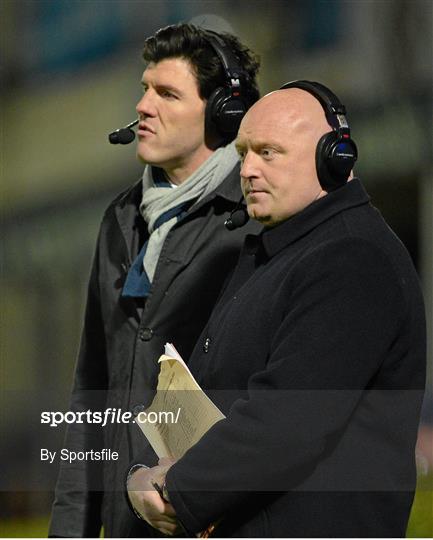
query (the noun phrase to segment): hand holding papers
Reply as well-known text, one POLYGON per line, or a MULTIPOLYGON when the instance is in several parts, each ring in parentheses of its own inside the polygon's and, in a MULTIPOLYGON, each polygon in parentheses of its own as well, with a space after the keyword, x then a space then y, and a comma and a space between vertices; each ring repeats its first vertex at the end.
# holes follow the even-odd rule
POLYGON ((159 375, 156 395, 150 407, 146 409, 145 414, 139 414, 135 420, 158 456, 179 459, 191 447, 217 422, 226 417, 207 396, 196 381, 185 363, 175 348, 172 344, 166 344, 165 353, 158 360, 161 366, 159 375), (149 422, 150 418, 158 419, 158 422, 149 422))

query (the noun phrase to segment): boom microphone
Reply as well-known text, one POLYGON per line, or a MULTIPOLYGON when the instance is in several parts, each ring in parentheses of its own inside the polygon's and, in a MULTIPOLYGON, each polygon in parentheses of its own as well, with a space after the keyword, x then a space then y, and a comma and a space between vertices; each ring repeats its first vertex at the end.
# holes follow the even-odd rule
POLYGON ((131 128, 139 123, 139 119, 134 120, 134 121, 122 128, 120 128, 113 132, 108 135, 109 142, 112 144, 129 144, 134 140, 135 136, 135 132, 131 128))
POLYGON ((249 221, 249 216, 246 209, 242 206, 243 196, 241 198, 224 223, 225 227, 230 231, 232 231, 245 225, 249 221))

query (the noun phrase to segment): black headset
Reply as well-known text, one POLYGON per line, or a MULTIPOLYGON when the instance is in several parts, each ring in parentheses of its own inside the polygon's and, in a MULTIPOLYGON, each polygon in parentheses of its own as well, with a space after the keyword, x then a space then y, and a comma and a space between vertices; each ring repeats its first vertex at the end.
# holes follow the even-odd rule
POLYGON ((210 96, 207 102, 205 113, 206 126, 215 126, 218 132, 223 136, 236 135, 241 121, 248 109, 245 97, 244 85, 245 81, 245 73, 240 66, 239 61, 220 35, 210 30, 206 30, 205 34, 205 38, 218 56, 223 67, 226 79, 226 84, 215 89, 210 96))
POLYGON ((285 84, 279 89, 296 88, 302 89, 313 95, 321 104, 325 112, 327 119, 334 130, 323 135, 318 142, 315 155, 317 175, 322 188, 327 192, 335 190, 345 184, 356 161, 358 156, 356 144, 350 137, 350 129, 346 119, 346 109, 335 94, 325 86, 317 82, 302 80, 296 80, 285 84))
MULTIPOLYGON (((242 119, 248 109, 245 93, 246 72, 240 68, 239 61, 220 35, 210 30, 206 30, 204 36, 207 42, 215 52, 220 60, 225 73, 226 83, 213 91, 207 102, 205 112, 205 123, 206 131, 213 127, 222 136, 226 139, 235 137, 242 119)), ((108 138, 111 144, 128 144, 134 140, 136 133, 131 129, 140 121, 136 119, 128 125, 109 134, 108 138)))

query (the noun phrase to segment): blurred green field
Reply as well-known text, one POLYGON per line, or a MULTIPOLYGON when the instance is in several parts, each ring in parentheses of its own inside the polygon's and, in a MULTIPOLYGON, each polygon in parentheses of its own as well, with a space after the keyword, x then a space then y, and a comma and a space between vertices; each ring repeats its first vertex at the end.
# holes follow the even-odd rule
POLYGON ((38 518, 28 519, 4 520, 0 525, 0 537, 6 538, 31 537, 35 537, 40 538, 47 537, 48 527, 48 517, 40 517, 38 518))
POLYGON ((6 520, 0 523, 0 538, 46 538, 48 533, 49 517, 41 517, 24 520, 22 519, 10 520, 6 520))
POLYGON ((408 538, 433 538, 433 474, 429 474, 431 475, 418 477, 417 485, 418 487, 415 494, 415 498, 408 526, 407 535, 408 538))
MULTIPOLYGON (((418 480, 418 489, 416 493, 407 532, 407 538, 433 538, 433 475, 429 475, 418 480)), ((40 517, 26 520, 21 519, 11 520, 7 520, 0 523, 0 537, 5 538, 17 538, 22 537, 27 538, 31 537, 42 538, 47 537, 49 517, 40 517)))

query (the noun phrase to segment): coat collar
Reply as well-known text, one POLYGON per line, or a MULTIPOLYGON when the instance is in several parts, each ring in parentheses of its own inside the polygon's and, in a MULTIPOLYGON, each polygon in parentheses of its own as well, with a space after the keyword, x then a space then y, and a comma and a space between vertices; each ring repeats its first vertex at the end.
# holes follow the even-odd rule
MULTIPOLYGON (((144 222, 139 210, 140 205, 142 198, 142 179, 139 179, 136 183, 123 192, 113 201, 112 205, 119 225, 126 242, 129 258, 132 260, 136 254, 136 245, 131 249, 131 239, 135 232, 144 222)), ((241 195, 239 168, 239 164, 236 165, 222 183, 213 191, 204 198, 191 206, 186 215, 183 219, 188 219, 189 216, 208 203, 218 197, 220 197, 233 203, 233 207, 238 202, 241 195)))
MULTIPOLYGON (((370 198, 362 184, 358 178, 354 178, 342 187, 315 201, 300 212, 275 227, 263 230, 261 234, 256 238, 264 251, 266 257, 270 258, 286 247, 311 231, 325 221, 344 210, 369 203, 370 198)), ((249 243, 249 250, 251 250, 252 240, 250 236, 249 243)))
POLYGON ((235 166, 223 181, 215 190, 202 199, 193 204, 190 208, 189 213, 193 212, 215 198, 219 197, 237 204, 242 194, 240 186, 240 173, 239 162, 235 166))

